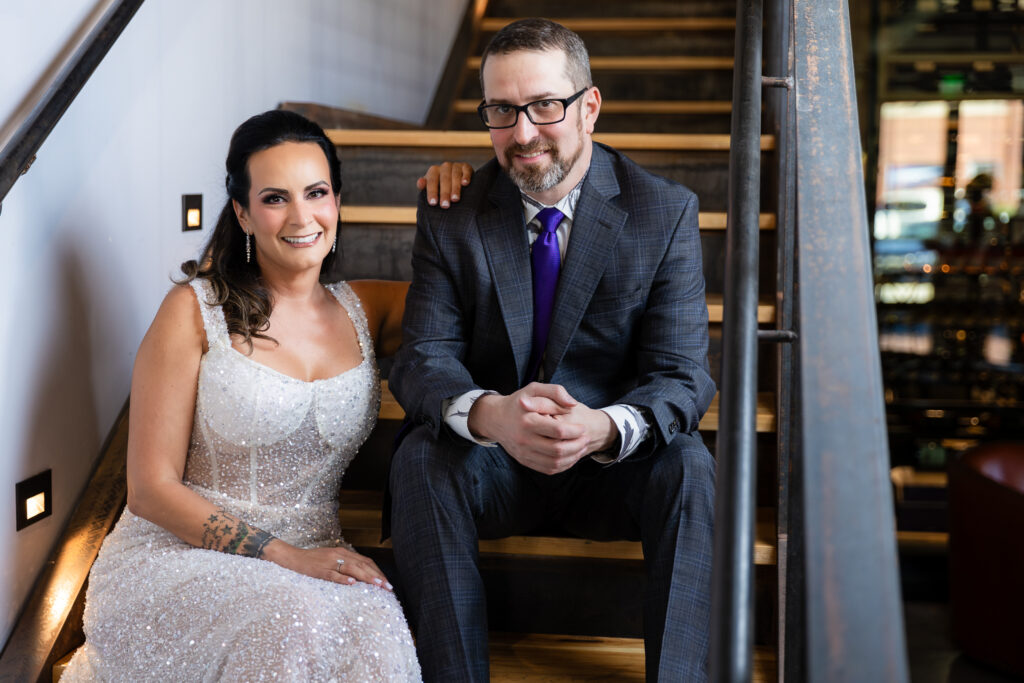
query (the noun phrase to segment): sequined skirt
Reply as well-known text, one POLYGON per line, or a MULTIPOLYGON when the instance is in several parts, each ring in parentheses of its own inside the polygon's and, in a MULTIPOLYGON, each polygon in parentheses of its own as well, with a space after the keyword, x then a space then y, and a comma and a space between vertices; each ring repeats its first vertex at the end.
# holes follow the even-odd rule
MULTIPOLYGON (((104 543, 90 576, 85 615, 86 645, 79 649, 62 680, 143 680, 212 681, 227 680, 420 681, 414 646, 400 606, 393 594, 366 584, 344 585, 304 576, 267 561, 197 548, 185 543, 166 530, 126 511, 104 543)), ((306 547, 336 543, 340 535, 335 508, 252 506, 217 499, 206 491, 204 497, 289 542, 306 547)))

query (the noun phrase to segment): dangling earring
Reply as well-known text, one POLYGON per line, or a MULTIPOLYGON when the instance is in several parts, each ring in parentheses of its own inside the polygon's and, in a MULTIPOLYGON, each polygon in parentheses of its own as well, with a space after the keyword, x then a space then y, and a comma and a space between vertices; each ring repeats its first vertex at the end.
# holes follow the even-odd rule
POLYGON ((245 234, 245 243, 246 263, 250 263, 251 259, 251 252, 250 235, 247 231, 245 234))
POLYGON ((332 253, 336 253, 337 249, 337 234, 336 232, 332 246, 332 250, 331 248, 332 253))

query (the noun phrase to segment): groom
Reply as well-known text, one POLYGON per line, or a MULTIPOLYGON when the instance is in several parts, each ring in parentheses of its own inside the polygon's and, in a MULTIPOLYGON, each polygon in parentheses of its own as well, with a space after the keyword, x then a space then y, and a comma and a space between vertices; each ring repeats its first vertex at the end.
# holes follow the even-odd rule
POLYGON ((477 565, 477 539, 527 534, 542 528, 600 540, 642 540, 647 578, 644 624, 648 680, 704 681, 708 646, 714 464, 696 429, 715 391, 707 366, 707 320, 696 197, 684 187, 645 172, 615 150, 591 141, 602 98, 592 83, 586 47, 575 33, 548 20, 532 19, 512 23, 495 35, 483 54, 481 118, 490 131, 496 158, 480 169, 458 203, 446 211, 419 204, 413 259, 414 275, 406 306, 403 347, 390 374, 391 387, 415 426, 395 453, 390 475, 391 527, 394 547, 425 678, 429 681, 488 681, 487 621, 484 588, 477 565))

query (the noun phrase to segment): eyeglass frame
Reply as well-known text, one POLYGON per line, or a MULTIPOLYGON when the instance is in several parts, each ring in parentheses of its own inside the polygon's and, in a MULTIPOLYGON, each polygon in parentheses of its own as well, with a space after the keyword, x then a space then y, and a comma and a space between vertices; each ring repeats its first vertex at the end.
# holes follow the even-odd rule
POLYGON ((487 104, 485 100, 477 107, 478 115, 487 129, 508 129, 517 126, 520 113, 525 113, 529 121, 535 126, 552 125, 564 121, 569 107, 593 86, 586 86, 568 98, 558 98, 546 97, 520 105, 501 103, 487 104), (560 102, 563 106, 563 115, 559 120, 546 122, 535 122, 529 114, 528 107, 541 102, 560 102), (484 116, 484 110, 491 107, 512 107, 516 112, 515 120, 509 125, 503 126, 493 126, 488 124, 484 116))

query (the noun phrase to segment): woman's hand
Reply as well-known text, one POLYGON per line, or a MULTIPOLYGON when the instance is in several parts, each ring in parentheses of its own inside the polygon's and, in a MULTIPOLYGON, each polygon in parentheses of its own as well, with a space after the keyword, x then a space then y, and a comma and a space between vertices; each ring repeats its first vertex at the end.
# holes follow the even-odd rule
POLYGON ((263 558, 286 568, 311 577, 343 584, 350 585, 358 581, 377 586, 389 591, 393 590, 393 586, 387 580, 383 573, 372 560, 360 554, 342 547, 324 547, 308 549, 298 548, 275 538, 266 547, 263 553, 263 558))
POLYGON ((461 195, 461 187, 468 185, 473 174, 473 168, 466 162, 450 162, 446 161, 439 165, 431 165, 425 174, 417 180, 417 189, 426 191, 427 203, 432 206, 437 206, 439 197, 441 208, 448 208, 451 202, 459 202, 461 195))

